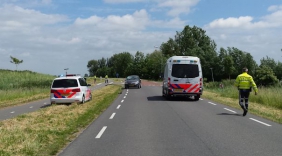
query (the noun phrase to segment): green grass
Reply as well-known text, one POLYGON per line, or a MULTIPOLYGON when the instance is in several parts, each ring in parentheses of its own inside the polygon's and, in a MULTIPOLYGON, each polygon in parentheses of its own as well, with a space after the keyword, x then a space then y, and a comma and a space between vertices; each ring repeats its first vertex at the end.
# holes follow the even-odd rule
POLYGON ((39 99, 46 98, 49 96, 50 88, 52 81, 55 77, 55 76, 28 71, 20 71, 4 70, 0 70, 0 77, 1 75, 0 84, 0 108, 11 106, 21 103, 23 103, 39 99))
POLYGON ((17 117, 0 122, 0 155, 7 156, 20 155, 22 156, 55 155, 80 133, 79 132, 92 122, 97 117, 116 99, 120 90, 120 86, 114 85, 110 85, 104 88, 92 92, 93 100, 82 105, 73 104, 69 106, 63 105, 55 105, 30 113, 21 115, 17 117), (103 93, 107 92, 107 94, 103 93))
MULTIPOLYGON (((276 87, 272 87, 266 88, 262 87, 258 88, 258 95, 254 95, 254 91, 251 92, 249 99, 249 112, 251 113, 276 122, 282 124, 282 89, 282 88, 278 86, 276 87)), ((205 87, 204 92, 202 97, 208 99, 236 108, 241 109, 239 106, 239 95, 238 90, 233 84, 234 81, 228 81, 230 80, 226 81, 221 82, 224 84, 224 88, 220 88, 219 86, 220 82, 210 83, 204 83, 205 87)))
MULTIPOLYGON (((265 106, 282 110, 282 87, 276 86, 278 87, 268 87, 270 88, 260 87, 258 89, 258 95, 253 95, 255 94, 254 91, 251 92, 250 97, 250 102, 258 103, 259 104, 265 106)), ((233 87, 234 81, 232 81, 226 80, 228 81, 223 81, 224 87, 223 89, 219 88, 219 84, 218 82, 205 84, 206 85, 205 88, 206 89, 212 92, 217 93, 221 96, 223 97, 232 98, 237 100, 239 96, 238 90, 234 85, 233 87)))
POLYGON ((34 87, 39 88, 49 88, 52 82, 52 80, 56 77, 52 75, 42 74, 38 73, 29 71, 18 71, 4 70, 0 70, 1 79, 0 80, 0 90, 13 90, 21 88, 26 89, 33 89, 34 87))

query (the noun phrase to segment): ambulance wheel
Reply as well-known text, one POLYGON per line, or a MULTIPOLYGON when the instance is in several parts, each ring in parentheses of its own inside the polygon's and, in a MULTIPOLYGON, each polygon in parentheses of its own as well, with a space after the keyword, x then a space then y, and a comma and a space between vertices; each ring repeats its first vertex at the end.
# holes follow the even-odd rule
POLYGON ((198 96, 194 96, 194 100, 197 101, 199 100, 200 96, 201 95, 196 95, 198 96))

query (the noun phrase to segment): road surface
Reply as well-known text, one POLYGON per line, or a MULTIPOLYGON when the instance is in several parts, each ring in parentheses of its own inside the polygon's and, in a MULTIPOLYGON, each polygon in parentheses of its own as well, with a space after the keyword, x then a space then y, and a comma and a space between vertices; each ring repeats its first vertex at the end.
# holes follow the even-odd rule
POLYGON ((189 99, 177 99, 168 101, 161 97, 161 85, 151 85, 144 83, 141 89, 131 89, 123 90, 123 92, 105 112, 101 115, 71 143, 58 154, 60 156, 190 156, 282 156, 282 127, 281 125, 250 114, 244 117, 242 115, 242 110, 236 109, 207 100, 203 99, 196 101, 189 99))

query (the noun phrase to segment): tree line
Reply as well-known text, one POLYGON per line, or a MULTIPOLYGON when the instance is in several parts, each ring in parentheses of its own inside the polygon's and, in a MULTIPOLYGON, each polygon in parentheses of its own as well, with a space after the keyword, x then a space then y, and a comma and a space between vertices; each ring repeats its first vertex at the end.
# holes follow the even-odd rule
POLYGON ((217 52, 217 46, 214 40, 207 36, 205 30, 195 26, 191 27, 187 24, 181 32, 176 32, 174 38, 169 38, 168 41, 162 43, 159 49, 145 55, 143 52, 137 51, 134 56, 128 52, 121 52, 115 54, 109 58, 93 59, 88 61, 87 67, 89 72, 89 76, 100 76, 104 77, 106 74, 110 77, 126 77, 127 75, 136 74, 145 79, 151 79, 155 80, 160 79, 163 73, 164 67, 167 59, 172 56, 195 56, 199 57, 201 61, 203 74, 205 81, 210 81, 214 78, 215 81, 220 81, 224 79, 234 79, 242 72, 242 68, 247 67, 249 70, 249 74, 251 74, 258 85, 268 86, 275 85, 282 80, 282 63, 266 56, 260 60, 260 64, 257 64, 250 53, 246 52, 234 47, 221 48, 217 52))

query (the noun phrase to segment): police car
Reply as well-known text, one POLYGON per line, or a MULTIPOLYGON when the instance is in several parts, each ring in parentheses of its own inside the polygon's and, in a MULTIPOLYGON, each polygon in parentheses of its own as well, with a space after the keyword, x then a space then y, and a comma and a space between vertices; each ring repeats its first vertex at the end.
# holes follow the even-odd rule
POLYGON ((91 100, 92 98, 91 89, 88 87, 92 85, 86 83, 86 79, 76 74, 70 74, 65 76, 56 78, 53 81, 51 86, 50 97, 50 102, 51 104, 64 103, 74 103, 74 102, 83 104, 84 103, 91 100))

